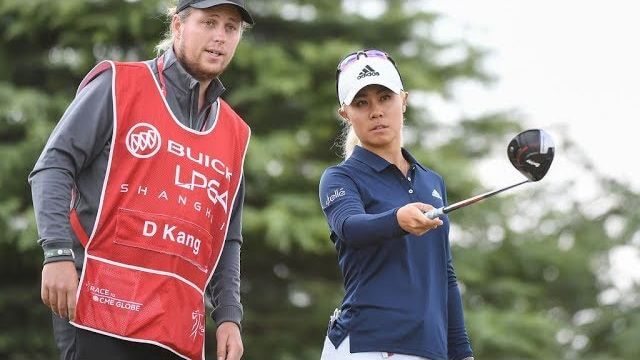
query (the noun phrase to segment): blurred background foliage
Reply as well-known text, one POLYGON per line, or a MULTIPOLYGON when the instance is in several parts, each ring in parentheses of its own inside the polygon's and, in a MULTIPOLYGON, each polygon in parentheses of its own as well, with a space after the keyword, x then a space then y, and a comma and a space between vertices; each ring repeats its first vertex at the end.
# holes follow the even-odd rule
MULTIPOLYGON (((374 1, 383 12, 372 15, 366 11, 367 0, 247 0, 258 24, 246 33, 232 64, 221 80, 229 87, 225 97, 252 127, 253 133, 246 166, 247 193, 244 217, 244 241, 242 259, 242 293, 245 312, 243 327, 246 360, 318 359, 329 316, 342 297, 341 278, 318 201, 317 184, 323 169, 341 160, 334 140, 340 132, 334 78, 336 64, 347 52, 368 47, 382 48, 394 56, 411 96, 406 126, 406 146, 426 165, 441 173, 447 181, 450 203, 498 186, 483 184, 476 163, 503 151, 509 139, 525 127, 524 120, 508 111, 444 123, 422 101, 430 96, 450 98, 453 85, 460 81, 491 82, 491 76, 483 72, 482 60, 487 51, 465 41, 439 42, 432 32, 441 15, 416 11, 421 0, 374 1)), ((554 179, 553 169, 543 182, 451 214, 454 258, 463 293, 467 323, 478 359, 570 359, 609 360, 636 359, 640 354, 639 284, 620 281, 612 270, 612 253, 640 246, 639 218, 640 196, 615 180, 597 172, 565 133, 556 156, 568 156, 585 171, 571 180, 554 179), (600 189, 598 197, 577 199, 567 196, 567 191, 588 176, 600 189)), ((99 59, 141 60, 153 57, 154 46, 166 29, 165 0, 3 0, 0 4, 0 342, 0 359, 55 359, 49 314, 38 298, 42 253, 38 245, 27 177, 51 131, 72 98, 82 77, 99 59)), ((208 355, 215 356, 214 336, 209 336, 208 355)), ((512 171, 505 158, 505 171, 512 171)))

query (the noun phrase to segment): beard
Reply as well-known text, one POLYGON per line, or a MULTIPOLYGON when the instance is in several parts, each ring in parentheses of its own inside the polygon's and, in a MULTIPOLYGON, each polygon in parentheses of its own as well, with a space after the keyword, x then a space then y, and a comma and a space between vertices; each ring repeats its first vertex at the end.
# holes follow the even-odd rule
POLYGON ((222 72, 224 68, 220 71, 214 71, 208 70, 202 66, 197 60, 192 60, 187 58, 185 48, 185 42, 181 41, 178 47, 178 51, 175 52, 176 57, 181 64, 187 72, 197 80, 201 82, 204 81, 210 81, 218 77, 222 72))

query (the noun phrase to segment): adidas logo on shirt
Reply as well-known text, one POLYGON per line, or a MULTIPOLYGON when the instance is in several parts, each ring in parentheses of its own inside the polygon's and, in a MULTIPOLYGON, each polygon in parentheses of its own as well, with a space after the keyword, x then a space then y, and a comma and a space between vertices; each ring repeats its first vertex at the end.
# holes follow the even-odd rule
POLYGON ((440 199, 441 201, 442 199, 442 198, 439 192, 435 189, 434 189, 432 193, 432 196, 440 199))
POLYGON ((368 76, 378 76, 381 74, 380 73, 373 69, 370 65, 366 65, 361 71, 358 76, 357 79, 358 80, 368 76))

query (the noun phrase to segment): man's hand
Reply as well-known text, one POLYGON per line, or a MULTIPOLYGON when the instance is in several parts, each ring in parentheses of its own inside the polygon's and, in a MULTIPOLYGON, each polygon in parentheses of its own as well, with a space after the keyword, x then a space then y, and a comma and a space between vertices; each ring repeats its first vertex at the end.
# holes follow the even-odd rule
POLYGON ((41 298, 44 304, 50 308, 56 315, 73 321, 75 316, 76 298, 76 293, 79 281, 75 266, 73 261, 61 261, 45 264, 42 271, 41 298))
POLYGON ((216 331, 217 351, 217 360, 240 360, 243 354, 243 345, 238 325, 232 322, 224 322, 219 325, 216 331))
POLYGON ((423 213, 434 208, 427 204, 417 202, 408 204, 398 209, 396 216, 399 224, 402 229, 412 234, 419 236, 443 224, 442 220, 438 218, 431 220, 423 213))

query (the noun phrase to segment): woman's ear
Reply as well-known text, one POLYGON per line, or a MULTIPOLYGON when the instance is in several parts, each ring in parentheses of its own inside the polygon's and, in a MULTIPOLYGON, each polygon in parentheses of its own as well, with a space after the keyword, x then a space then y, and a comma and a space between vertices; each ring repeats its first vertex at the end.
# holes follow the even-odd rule
POLYGON ((403 90, 403 94, 402 99, 403 97, 402 104, 402 111, 403 113, 406 112, 408 101, 408 97, 409 93, 404 91, 403 90))
POLYGON ((344 107, 344 105, 341 105, 338 109, 338 113, 344 121, 349 122, 349 120, 347 116, 347 113, 344 107))

